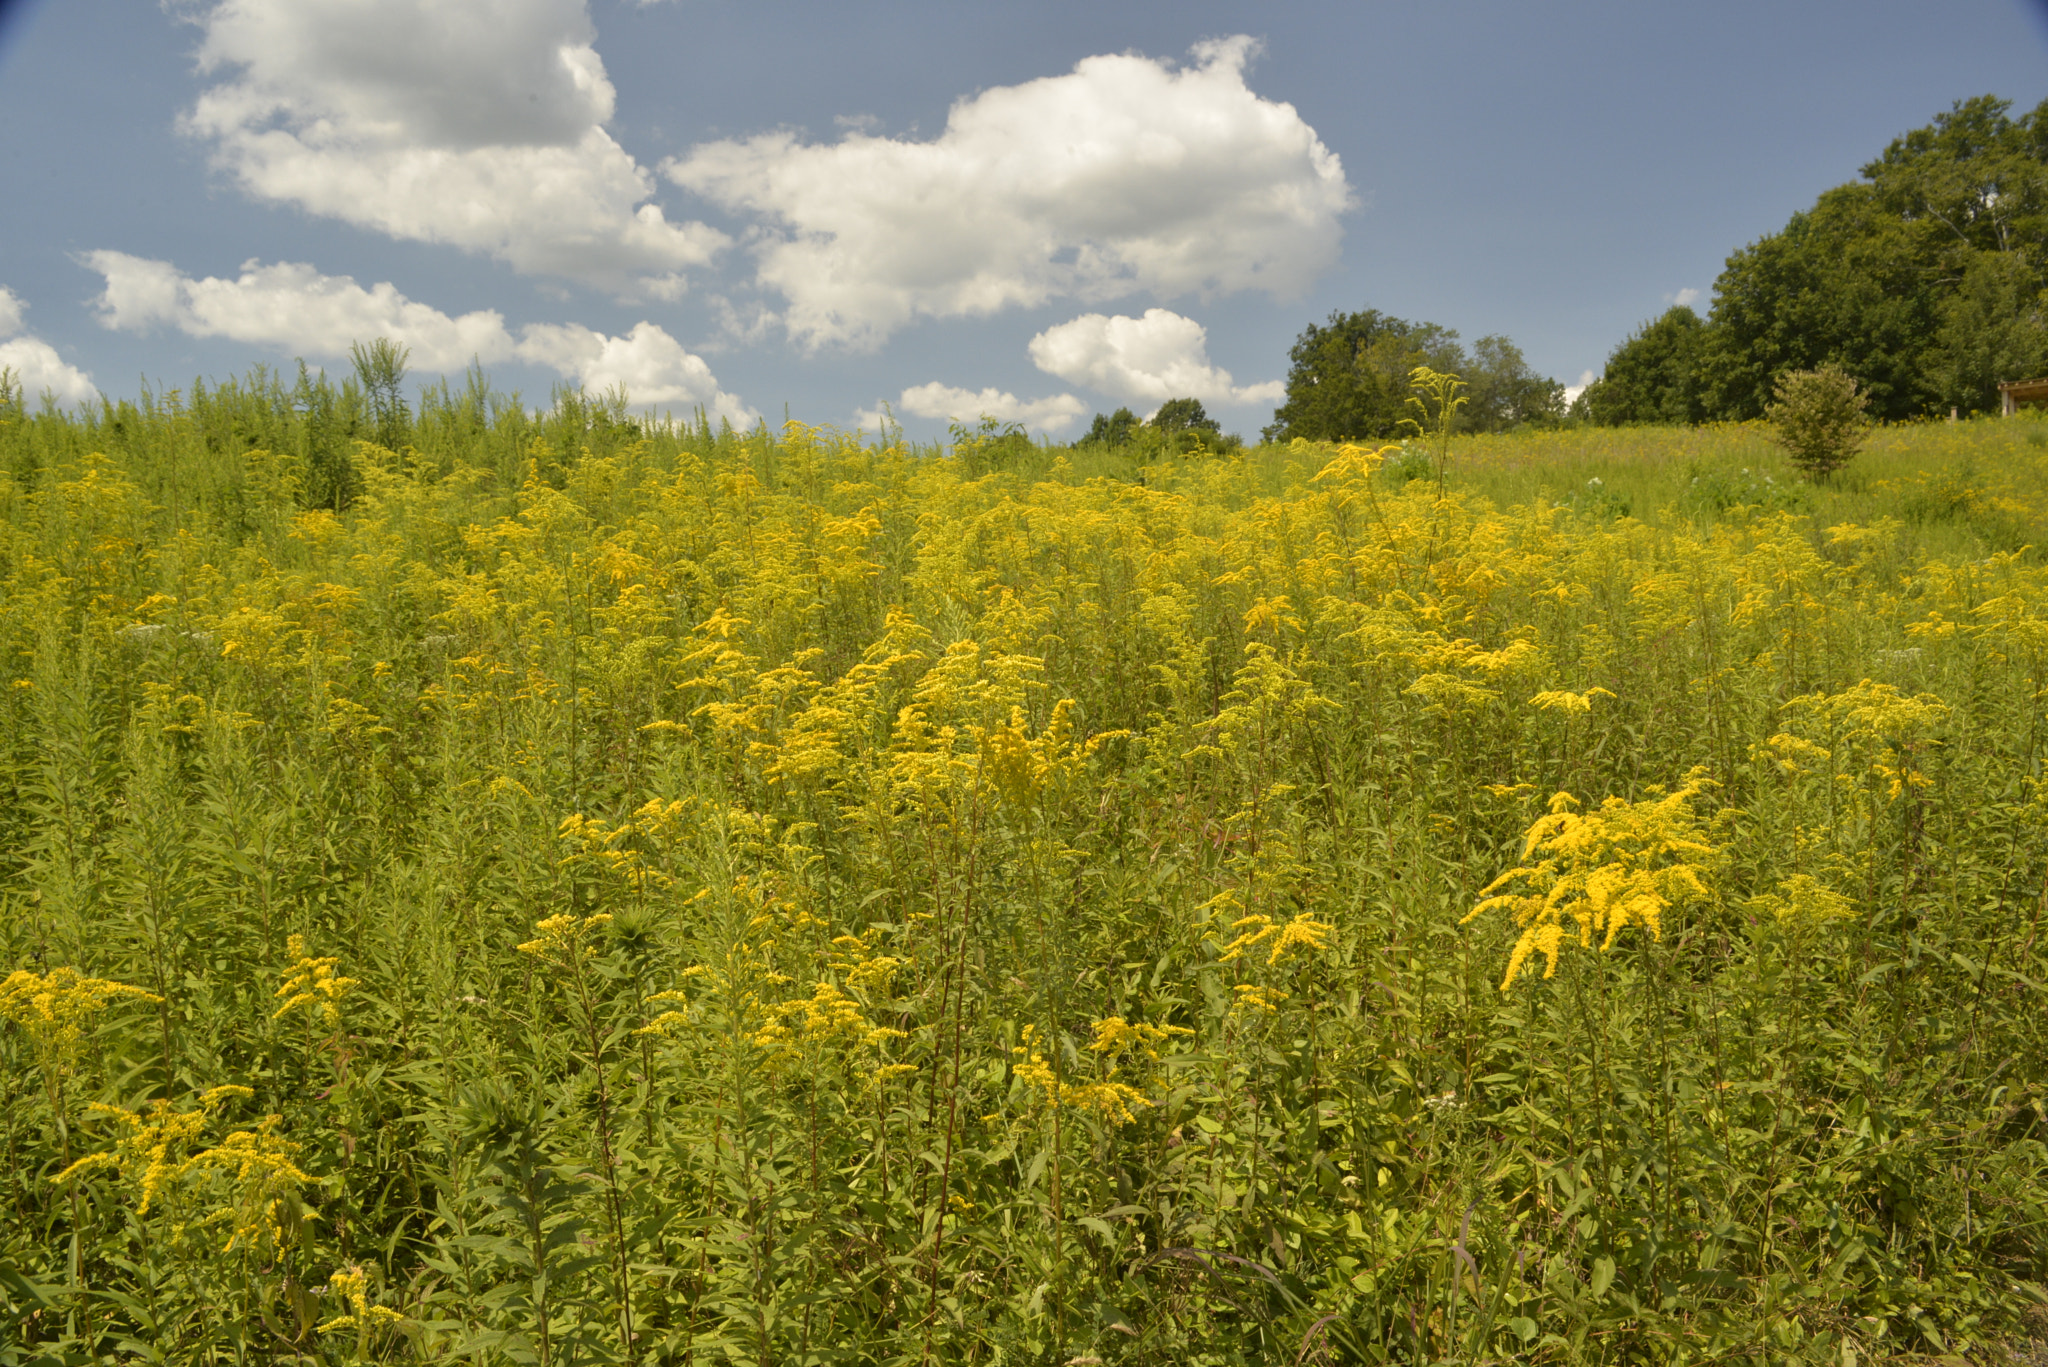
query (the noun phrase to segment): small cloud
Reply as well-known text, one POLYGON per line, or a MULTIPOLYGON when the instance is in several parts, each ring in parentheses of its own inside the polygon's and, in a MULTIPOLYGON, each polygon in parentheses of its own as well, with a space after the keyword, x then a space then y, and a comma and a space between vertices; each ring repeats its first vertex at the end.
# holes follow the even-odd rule
POLYGON ((10 371, 25 397, 39 397, 47 392, 61 403, 80 404, 98 397, 98 391, 89 374, 66 363, 52 345, 23 332, 26 304, 8 288, 0 285, 0 371, 10 371))
POLYGON ((885 436, 898 425, 886 400, 879 400, 874 408, 856 408, 852 423, 853 430, 865 434, 885 436))
POLYGON ((1674 305, 1689 308, 1696 304, 1702 297, 1702 291, 1696 288, 1687 287, 1665 296, 1667 301, 1674 305))
POLYGON ((1014 422, 1038 431, 1055 432, 1071 424, 1087 411, 1087 404, 1068 394, 1023 401, 1013 394, 990 387, 977 392, 935 382, 904 390, 899 400, 899 408, 916 416, 941 419, 951 422, 971 423, 985 417, 1006 423, 1014 422))
POLYGON ((1030 355, 1040 370, 1120 399, 1157 402, 1184 396, 1222 405, 1276 404, 1284 398, 1284 383, 1276 380, 1248 386, 1237 386, 1229 372, 1213 365, 1206 354, 1206 328, 1193 320, 1163 308, 1151 308, 1140 318, 1089 313, 1040 333, 1030 343, 1030 355))
POLYGON ((1599 378, 1597 373, 1589 368, 1582 372, 1576 385, 1566 386, 1563 391, 1564 401, 1567 406, 1575 402, 1582 393, 1599 378))
POLYGON ((708 365, 657 325, 643 320, 624 336, 609 336, 577 324, 530 324, 513 333, 496 311, 482 310, 455 317, 408 298, 387 281, 366 289, 347 276, 327 276, 306 263, 245 264, 236 279, 187 277, 171 263, 98 250, 82 258, 107 281, 97 305, 105 327, 139 333, 163 325, 193 337, 221 337, 319 357, 345 357, 354 343, 385 337, 408 349, 422 371, 458 371, 473 359, 486 363, 515 359, 543 365, 594 392, 622 386, 636 408, 705 408, 710 415, 746 428, 760 415, 719 386, 708 365))
POLYGON ((725 419, 741 430, 756 424, 761 415, 718 386, 709 366, 656 324, 642 320, 625 336, 609 336, 580 325, 530 325, 524 329, 516 352, 520 358, 550 366, 594 393, 621 388, 638 408, 705 408, 711 417, 725 419))

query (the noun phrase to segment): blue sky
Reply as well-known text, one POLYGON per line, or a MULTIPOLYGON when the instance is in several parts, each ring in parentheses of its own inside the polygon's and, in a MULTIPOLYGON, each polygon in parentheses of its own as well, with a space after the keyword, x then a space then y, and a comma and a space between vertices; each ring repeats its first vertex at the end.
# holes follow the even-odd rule
POLYGON ((1685 5, 1559 4, 882 3, 857 6, 702 0, 82 0, 0 3, 0 360, 66 399, 240 373, 253 364, 344 364, 349 341, 387 334, 410 345, 419 377, 481 360, 495 382, 541 404, 555 383, 622 384, 643 404, 852 425, 888 407, 919 438, 981 411, 1070 437, 1096 412, 1192 392, 1232 429, 1252 433, 1270 417, 1288 346, 1306 323, 1364 306, 1516 341, 1536 368, 1573 384, 1634 327, 1679 299, 1706 303, 1722 261, 1956 100, 1991 92, 2027 111, 2048 95, 2048 12, 2034 0, 1685 5))

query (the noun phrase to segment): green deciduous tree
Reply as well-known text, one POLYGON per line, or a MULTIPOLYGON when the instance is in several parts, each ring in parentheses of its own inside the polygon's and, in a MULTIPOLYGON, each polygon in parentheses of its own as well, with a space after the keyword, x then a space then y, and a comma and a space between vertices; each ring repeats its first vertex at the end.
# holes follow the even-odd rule
POLYGON ((1117 447, 1128 445, 1141 425, 1141 421, 1129 407, 1119 407, 1112 415, 1095 414, 1089 430, 1081 441, 1117 447))
POLYGON ((1684 424, 1701 422, 1704 413, 1700 368, 1707 325, 1689 306, 1678 305, 1638 329, 1610 355, 1601 378, 1588 386, 1582 397, 1587 416, 1600 425, 1627 425, 1647 423, 1684 424))
POLYGON ((1791 460, 1809 479, 1824 481, 1853 458, 1868 432, 1867 397, 1859 392, 1856 380, 1838 366, 1828 364, 1812 370, 1786 372, 1776 383, 1774 400, 1764 414, 1774 427, 1773 439, 1787 450, 1791 460))
POLYGON ((1771 407, 1779 376, 1832 364, 1858 377, 1871 416, 1883 419, 1993 408, 1999 383, 2048 369, 2048 118, 2048 102, 2015 120, 2007 102, 1987 96, 1965 101, 1896 140, 1851 183, 1829 189, 1781 230, 1735 251, 1715 284, 1712 314, 1703 324, 1688 311, 1673 310, 1638 331, 1611 355, 1605 375, 1584 396, 1585 413, 1595 422, 1610 424, 1755 419, 1771 407))
POLYGON ((1220 425, 1208 416, 1201 402, 1194 398, 1175 398, 1164 402, 1150 420, 1150 425, 1170 436, 1185 432, 1202 433, 1212 436, 1220 434, 1220 425))
POLYGON ((1461 415, 1467 429, 1499 432, 1519 425, 1556 423, 1564 414, 1563 385, 1555 379, 1540 375, 1529 366, 1521 350, 1508 338, 1498 334, 1480 337, 1474 344, 1464 373, 1469 385, 1469 403, 1461 415))
POLYGON ((1418 365, 1444 372, 1461 373, 1468 363, 1456 331, 1431 323, 1414 323, 1369 309, 1353 313, 1333 312, 1326 324, 1306 327, 1291 349, 1285 400, 1264 432, 1267 439, 1352 440, 1392 437, 1405 413, 1409 376, 1418 365))

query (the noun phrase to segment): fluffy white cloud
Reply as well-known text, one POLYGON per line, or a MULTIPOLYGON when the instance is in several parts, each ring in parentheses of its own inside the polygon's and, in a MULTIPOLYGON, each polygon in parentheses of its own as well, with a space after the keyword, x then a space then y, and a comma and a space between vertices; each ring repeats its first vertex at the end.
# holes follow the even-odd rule
POLYGON ((1340 215, 1352 203, 1341 165, 1291 105, 1260 98, 1243 80, 1252 40, 1240 37, 1200 44, 1186 68, 1132 54, 1089 57, 1068 74, 989 90, 955 103, 941 136, 922 143, 852 131, 833 144, 807 144, 788 132, 702 144, 662 168, 671 180, 731 210, 756 213, 772 224, 757 244, 757 280, 787 300, 787 327, 804 343, 873 345, 915 317, 981 314, 1067 295, 1094 302, 1144 290, 1163 296, 1259 288, 1283 295, 1298 291, 1336 258, 1340 215))
POLYGON ((1583 371, 1577 384, 1564 387, 1563 392, 1563 402, 1568 407, 1593 383, 1599 378, 1595 371, 1588 369, 1583 371))
POLYGON ((212 142, 216 159, 254 197, 291 204, 399 238, 445 243, 498 257, 523 271, 559 275, 672 297, 682 289, 682 271, 707 263, 730 239, 700 222, 673 224, 650 202, 655 180, 604 130, 616 103, 583 0, 223 0, 198 14, 201 69, 223 78, 203 93, 183 123, 188 132, 212 142))
POLYGON ((718 385, 708 366, 657 325, 643 321, 624 337, 612 337, 579 325, 528 324, 515 338, 498 312, 483 310, 454 317, 407 298, 388 282, 365 289, 348 276, 328 276, 303 263, 245 264, 239 277, 192 279, 170 263, 101 250, 84 258, 107 282, 98 304, 102 321, 112 329, 141 332, 163 325, 196 337, 221 337, 322 357, 347 356, 352 344, 383 337, 411 349, 413 364, 427 371, 458 370, 474 359, 488 364, 513 359, 544 365, 594 392, 623 385, 635 407, 704 407, 714 416, 749 426, 759 415, 718 385))
MULTIPOLYGON (((971 424, 986 416, 1005 423, 1014 422, 1035 430, 1050 432, 1060 431, 1089 410, 1085 403, 1070 394, 1022 401, 1014 394, 989 387, 978 392, 934 382, 903 390, 897 405, 901 410, 917 416, 971 424)), ((878 415, 865 410, 857 416, 861 426, 868 426, 878 415)))
POLYGON ((1206 329, 1196 321, 1162 308, 1151 308, 1138 318, 1089 313, 1040 333, 1031 340, 1029 352, 1038 368, 1071 383, 1124 399, 1156 404, 1175 397, 1191 397, 1221 405, 1274 404, 1284 398, 1284 385, 1280 380, 1239 387, 1228 372, 1211 364, 1206 351, 1206 329))
POLYGON ((1686 287, 1666 296, 1668 301, 1677 306, 1691 307, 1699 301, 1703 294, 1698 288, 1686 287))
POLYGON ((713 418, 726 418, 739 428, 750 427, 761 415, 719 387, 708 365, 657 325, 642 320, 624 337, 608 336, 579 325, 531 325, 524 329, 518 351, 522 358, 547 365, 572 378, 591 392, 623 387, 635 405, 658 408, 692 408, 702 405, 713 418))
POLYGON ((220 337, 325 357, 346 356, 352 343, 385 337, 411 349, 414 363, 425 370, 455 371, 478 359, 489 363, 513 355, 516 343, 497 311, 478 311, 454 317, 405 297, 389 282, 364 289, 348 276, 326 276, 304 263, 244 264, 237 279, 185 277, 173 264, 112 251, 94 251, 82 258, 107 281, 99 305, 103 323, 116 330, 143 331, 164 324, 194 337, 220 337))
POLYGON ((64 361, 54 347, 34 336, 22 335, 26 305, 8 288, 0 285, 0 371, 11 371, 25 398, 35 399, 48 392, 61 403, 76 404, 96 399, 98 392, 89 375, 64 361))

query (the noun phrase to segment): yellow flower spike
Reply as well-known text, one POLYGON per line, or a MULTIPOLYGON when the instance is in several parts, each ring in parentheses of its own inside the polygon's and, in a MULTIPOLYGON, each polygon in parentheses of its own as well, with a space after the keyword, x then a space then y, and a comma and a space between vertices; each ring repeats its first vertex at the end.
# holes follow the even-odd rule
POLYGON ((329 1279, 329 1292, 345 1300, 349 1311, 319 1324, 316 1332, 327 1334, 353 1329, 359 1332, 379 1326, 395 1327, 405 1323, 405 1317, 390 1308, 370 1304, 368 1294, 368 1277, 358 1265, 336 1271, 329 1279))
POLYGON ((1257 913, 1234 921, 1229 929, 1245 931, 1223 948, 1218 962, 1233 962, 1242 957, 1246 950, 1271 941, 1267 966, 1278 966, 1295 949, 1315 950, 1324 947, 1335 928, 1332 924, 1315 920, 1311 913, 1300 913, 1284 924, 1257 913))
POLYGON ((1582 947, 1590 948, 1597 933, 1604 953, 1630 925, 1642 925, 1654 939, 1661 939, 1663 913, 1668 907, 1705 899, 1709 893, 1701 873, 1719 854, 1700 832, 1688 806, 1710 783, 1696 771, 1677 792, 1636 802, 1610 797, 1591 812, 1580 813, 1578 801, 1566 792, 1554 795, 1547 814, 1531 825, 1523 843, 1524 866, 1506 871, 1481 891, 1478 903, 1460 924, 1495 909, 1507 910, 1521 933, 1510 955, 1501 990, 1509 989, 1533 953, 1545 956, 1545 979, 1554 976, 1567 923, 1582 947), (1519 882, 1526 891, 1502 891, 1519 882))
POLYGON ((194 1155, 181 1166, 180 1175, 193 1172, 218 1172, 228 1178, 231 1196, 229 1208, 223 1212, 229 1219, 230 1233, 224 1252, 242 1246, 273 1250, 285 1241, 284 1217, 288 1206, 296 1200, 300 1188, 316 1181, 292 1162, 301 1147, 274 1133, 282 1118, 271 1114, 252 1131, 236 1131, 225 1137, 219 1145, 194 1155))
POLYGON ((1269 956, 1269 966, 1278 966, 1293 948, 1308 950, 1322 949, 1335 929, 1334 925, 1316 920, 1308 912, 1297 915, 1281 928, 1269 956))
POLYGON ((1781 881, 1775 893, 1761 895, 1751 899, 1751 905, 1759 911, 1768 912, 1782 925, 1852 919, 1858 915, 1857 906, 1851 899, 1833 891, 1811 875, 1801 873, 1781 881))
POLYGON ((284 984, 274 996, 287 999, 273 1014, 273 1020, 280 1019, 301 1006, 316 1006, 332 1025, 340 1023, 340 1000, 359 983, 356 979, 337 976, 338 957, 313 957, 307 954, 303 935, 293 934, 287 938, 287 956, 295 962, 286 972, 284 984))
POLYGON ((58 967, 42 976, 22 969, 11 973, 0 985, 0 1017, 26 1031, 43 1066, 62 1074, 70 1071, 86 1026, 112 1002, 127 999, 159 1004, 163 999, 142 989, 117 982, 87 977, 68 967, 58 967))
POLYGON ((1568 717, 1585 715, 1591 712, 1594 698, 1602 696, 1612 699, 1617 696, 1606 688, 1595 687, 1583 693, 1576 693, 1565 691, 1547 691, 1539 693, 1529 700, 1530 705, 1542 710, 1554 710, 1562 712, 1568 717))
POLYGON ((1232 1011, 1241 1014, 1276 1014, 1282 1002, 1288 1000, 1289 994, 1273 989, 1251 984, 1238 984, 1235 988, 1237 999, 1232 1005, 1232 1011))
POLYGON ((580 958, 596 958, 598 947, 585 942, 612 923, 613 917, 606 912, 580 918, 572 914, 559 914, 536 923, 537 938, 516 945, 518 952, 543 960, 557 967, 568 968, 580 958))

